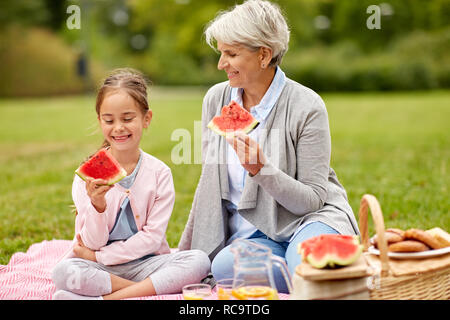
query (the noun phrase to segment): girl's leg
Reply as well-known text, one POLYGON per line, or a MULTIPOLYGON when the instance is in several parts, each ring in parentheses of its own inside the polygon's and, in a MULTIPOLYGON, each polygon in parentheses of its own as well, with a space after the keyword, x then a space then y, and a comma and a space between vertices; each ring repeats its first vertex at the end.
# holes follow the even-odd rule
POLYGON ((321 234, 339 234, 336 230, 321 222, 312 222, 299 231, 296 236, 292 240, 287 248, 285 257, 286 259, 289 271, 292 276, 295 272, 295 267, 301 263, 301 257, 298 251, 298 244, 308 239, 321 234))
MULTIPOLYGON (((112 289, 112 283, 110 274, 101 268, 99 264, 94 262, 78 258, 76 258, 63 260, 56 265, 52 271, 52 278, 57 290, 61 290, 73 292, 73 293, 86 296, 98 296, 111 293, 112 289)), ((114 287, 119 287, 125 285, 121 282, 115 281, 114 287)))
POLYGON ((147 278, 139 282, 132 282, 132 285, 125 286, 120 289, 109 294, 103 296, 103 300, 114 300, 130 298, 145 296, 155 295, 156 293, 152 282, 150 278, 147 278))
MULTIPOLYGON (((122 284, 122 287, 111 293, 101 296, 89 296, 73 293, 73 291, 57 290, 53 296, 53 299, 60 300, 83 300, 87 299, 106 300, 116 300, 130 298, 153 295, 155 294, 154 288, 150 278, 144 280, 139 282, 130 281, 126 283, 122 282, 122 280, 127 280, 111 274, 112 278, 119 278, 119 284, 122 284)), ((111 281, 114 282, 115 280, 111 281)))
POLYGON ((122 278, 118 276, 113 274, 109 274, 110 276, 112 290, 110 291, 115 292, 122 289, 132 285, 136 284, 137 282, 122 278))
POLYGON ((99 264, 79 258, 62 260, 52 271, 52 278, 57 290, 69 291, 79 295, 88 296, 99 296, 111 293, 129 286, 136 284, 136 282, 126 279, 120 277, 103 270, 99 264))
POLYGON ((181 288, 187 284, 200 282, 208 273, 210 269, 210 261, 207 255, 203 252, 199 250, 190 250, 152 257, 148 264, 144 264, 141 276, 136 277, 135 281, 128 280, 101 269, 100 265, 96 263, 82 259, 76 258, 63 260, 55 267, 52 273, 52 278, 61 299, 71 299, 103 296, 104 299, 120 299, 159 294, 164 294, 181 292, 181 288), (64 291, 73 293, 76 295, 69 295, 64 293, 64 291))
POLYGON ((113 300, 153 295, 158 294, 166 294, 181 293, 183 285, 198 283, 207 276, 210 270, 210 261, 207 255, 203 251, 197 250, 187 250, 174 253, 151 257, 148 262, 143 265, 140 274, 136 279, 144 278, 143 279, 128 286, 126 286, 110 294, 102 296, 106 300, 113 300))
POLYGON ((190 284, 199 283, 207 276, 210 271, 211 262, 207 254, 200 250, 185 250, 159 256, 163 263, 157 270, 151 272, 144 281, 153 286, 152 290, 157 294, 172 294, 182 292, 183 286, 190 284))

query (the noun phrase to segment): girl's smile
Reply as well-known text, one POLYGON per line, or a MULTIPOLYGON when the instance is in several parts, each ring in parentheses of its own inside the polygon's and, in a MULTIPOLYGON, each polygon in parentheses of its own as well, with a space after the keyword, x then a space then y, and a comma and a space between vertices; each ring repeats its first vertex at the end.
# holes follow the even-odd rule
POLYGON ((117 142, 119 143, 123 143, 128 141, 129 138, 131 138, 132 134, 128 134, 130 135, 114 136, 112 136, 112 139, 117 142))

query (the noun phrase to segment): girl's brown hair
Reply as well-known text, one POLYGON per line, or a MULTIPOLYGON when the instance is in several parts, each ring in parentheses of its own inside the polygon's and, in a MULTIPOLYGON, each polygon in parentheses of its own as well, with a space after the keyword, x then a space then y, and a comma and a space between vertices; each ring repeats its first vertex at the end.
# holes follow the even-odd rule
MULTIPOLYGON (((140 108, 144 116, 148 112, 149 108, 147 96, 147 91, 148 81, 143 74, 136 70, 131 68, 120 68, 112 71, 104 81, 98 91, 96 102, 96 112, 99 117, 100 115, 100 108, 106 95, 114 91, 123 90, 131 97, 140 108)), ((105 140, 103 143, 102 147, 108 147, 109 143, 105 140)))

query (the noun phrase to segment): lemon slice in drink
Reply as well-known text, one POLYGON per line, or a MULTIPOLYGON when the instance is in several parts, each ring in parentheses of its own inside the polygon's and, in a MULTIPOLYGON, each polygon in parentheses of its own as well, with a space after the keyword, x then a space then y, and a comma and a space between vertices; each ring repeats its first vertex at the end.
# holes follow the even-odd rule
POLYGON ((226 291, 222 288, 218 288, 217 295, 219 300, 228 300, 230 299, 230 295, 229 292, 226 291))
POLYGON ((233 297, 234 297, 239 300, 247 300, 247 297, 243 294, 240 292, 241 287, 240 289, 233 289, 231 293, 233 297))
POLYGON ((183 296, 185 300, 203 300, 206 296, 207 295, 199 294, 184 294, 183 296))
POLYGON ((263 286, 249 286, 247 287, 243 287, 236 289, 232 290, 232 295, 236 298, 240 300, 255 299, 259 299, 274 300, 278 299, 277 291, 274 289, 269 287, 263 286))
POLYGON ((272 288, 256 286, 254 287, 243 287, 239 289, 240 293, 248 297, 254 298, 267 296, 270 295, 271 289, 272 288))

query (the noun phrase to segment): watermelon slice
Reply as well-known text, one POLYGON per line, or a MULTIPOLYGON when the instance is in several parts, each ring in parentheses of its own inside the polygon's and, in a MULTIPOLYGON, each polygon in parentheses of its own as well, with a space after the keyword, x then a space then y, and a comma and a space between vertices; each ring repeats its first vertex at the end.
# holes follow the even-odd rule
POLYGON ((247 134, 248 133, 259 125, 259 122, 246 110, 237 103, 235 101, 231 101, 229 104, 223 107, 220 116, 216 116, 211 120, 207 126, 209 128, 220 135, 224 136, 228 133, 237 131, 241 131, 247 134))
POLYGON ((330 234, 325 234, 311 238, 299 244, 298 248, 298 252, 302 255, 302 259, 311 265, 316 268, 323 268, 328 267, 333 268, 339 266, 345 266, 350 265, 356 261, 362 253, 363 247, 360 243, 359 236, 330 234))
POLYGON ((125 169, 123 169, 116 159, 104 148, 102 148, 80 166, 75 172, 79 176, 84 180, 89 177, 96 179, 102 179, 107 181, 107 185, 111 185, 118 182, 128 175, 125 169))

